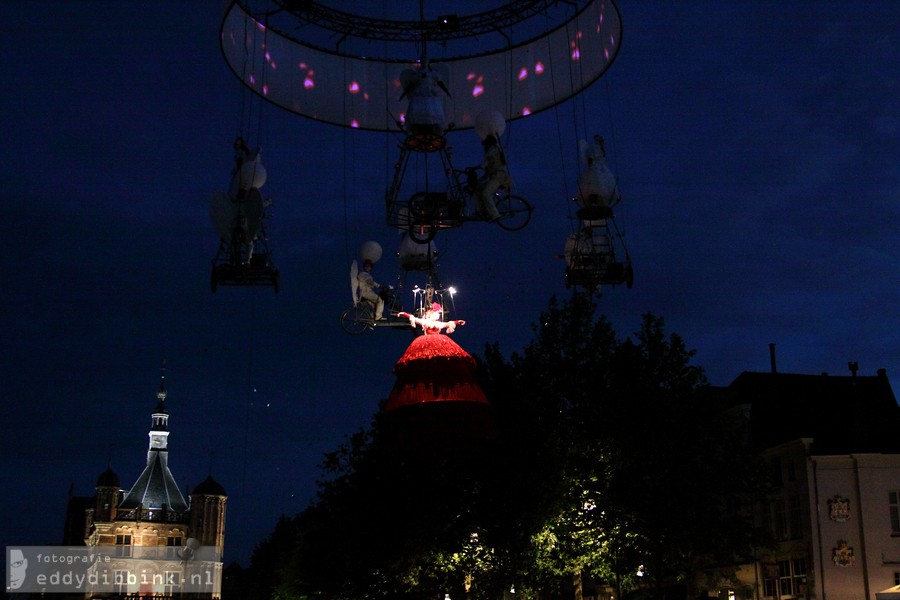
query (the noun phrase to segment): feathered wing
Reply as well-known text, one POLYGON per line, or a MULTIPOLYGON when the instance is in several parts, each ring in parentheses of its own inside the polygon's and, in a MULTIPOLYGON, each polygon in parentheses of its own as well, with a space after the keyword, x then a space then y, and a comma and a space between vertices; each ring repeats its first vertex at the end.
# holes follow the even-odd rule
POLYGON ((350 270, 350 279, 352 299, 354 306, 358 301, 358 293, 359 289, 358 276, 358 264, 356 260, 354 260, 351 265, 350 270))

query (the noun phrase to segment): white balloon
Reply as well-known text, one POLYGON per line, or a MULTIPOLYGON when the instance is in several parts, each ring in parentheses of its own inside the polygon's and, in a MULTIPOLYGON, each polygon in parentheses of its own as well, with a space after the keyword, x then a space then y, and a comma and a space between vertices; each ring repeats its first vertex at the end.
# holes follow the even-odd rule
POLYGON ((506 125, 506 121, 501 113, 495 110, 484 110, 475 117, 474 128, 476 132, 482 140, 492 134, 499 138, 504 133, 506 125))
POLYGON ((240 180, 239 184, 240 188, 245 190, 253 188, 260 188, 265 184, 267 177, 267 173, 264 167, 258 159, 246 162, 241 166, 240 175, 240 180))
POLYGON ((375 241, 366 241, 360 248, 360 258, 363 260, 369 260, 373 263, 377 262, 382 256, 383 251, 381 245, 375 241))

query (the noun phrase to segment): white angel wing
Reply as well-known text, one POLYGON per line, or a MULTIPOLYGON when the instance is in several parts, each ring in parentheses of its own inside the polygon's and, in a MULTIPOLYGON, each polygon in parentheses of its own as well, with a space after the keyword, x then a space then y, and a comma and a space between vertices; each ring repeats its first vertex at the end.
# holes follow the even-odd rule
POLYGON ((358 291, 359 287, 358 278, 358 264, 356 260, 354 260, 351 265, 350 270, 350 279, 352 299, 354 306, 358 301, 358 291))

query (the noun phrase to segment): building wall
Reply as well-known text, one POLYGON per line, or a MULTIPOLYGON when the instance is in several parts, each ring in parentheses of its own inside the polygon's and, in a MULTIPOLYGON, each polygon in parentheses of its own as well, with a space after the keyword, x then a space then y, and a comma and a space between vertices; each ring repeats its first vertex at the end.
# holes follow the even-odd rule
POLYGON ((738 582, 719 582, 720 598, 728 597, 728 591, 733 592, 735 600, 783 600, 793 598, 816 600, 875 600, 875 594, 894 585, 900 574, 900 533, 892 530, 889 496, 891 492, 900 492, 900 454, 867 454, 832 456, 809 456, 813 439, 801 439, 766 450, 764 454, 771 467, 772 481, 776 488, 769 505, 763 508, 764 522, 777 537, 776 550, 760 556, 757 563, 739 566, 736 573, 738 582), (791 517, 791 497, 802 499, 802 513, 791 517), (806 566, 805 577, 793 572, 804 562, 806 566))
MULTIPOLYGON (((189 539, 195 538, 204 546, 215 546, 221 555, 224 548, 224 533, 226 496, 192 495, 192 511, 168 517, 176 520, 160 520, 161 511, 147 511, 145 520, 127 519, 116 519, 105 521, 94 521, 95 509, 85 511, 88 532, 84 541, 87 546, 109 548, 115 558, 112 562, 95 565, 101 581, 114 581, 117 573, 128 573, 132 580, 124 583, 119 591, 123 594, 151 594, 178 595, 180 587, 169 585, 170 580, 190 577, 190 564, 186 564, 179 555, 189 539)), ((211 566, 213 593, 202 595, 208 598, 219 598, 221 587, 221 562, 211 566)), ((94 598, 94 593, 87 593, 86 598, 94 598)), ((120 515, 135 511, 122 511, 120 515)), ((101 592, 97 597, 107 595, 101 592)))
POLYGON ((810 456, 809 463, 812 476, 810 492, 812 516, 814 520, 812 535, 816 572, 820 574, 820 597, 829 600, 857 600, 861 598, 874 599, 875 593, 894 585, 894 573, 900 571, 900 535, 892 535, 888 498, 890 491, 900 490, 900 455, 862 454, 838 456, 810 456))

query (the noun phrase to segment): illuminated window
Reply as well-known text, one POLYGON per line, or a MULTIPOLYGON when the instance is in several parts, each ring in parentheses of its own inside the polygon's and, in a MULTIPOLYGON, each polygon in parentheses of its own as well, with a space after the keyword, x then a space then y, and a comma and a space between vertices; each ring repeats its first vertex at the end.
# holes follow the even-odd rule
POLYGON ((766 567, 766 577, 763 582, 764 596, 768 598, 781 598, 804 597, 806 593, 807 580, 806 559, 799 558, 779 561, 766 567))
POLYGON ((116 570, 114 573, 114 585, 115 593, 119 595, 124 595, 128 593, 128 584, 129 572, 126 570, 116 570))
POLYGON ((892 535, 896 536, 900 534, 900 491, 891 491, 889 494, 889 505, 891 529, 892 535))
POLYGON ((180 536, 168 536, 167 539, 166 557, 171 559, 172 558, 178 558, 178 551, 183 545, 183 538, 180 536))
POLYGON ((173 597, 180 592, 181 573, 178 571, 164 571, 164 595, 173 597))
POLYGON ((130 557, 132 554, 132 536, 129 534, 117 534, 115 543, 116 547, 115 555, 118 557, 130 557))

